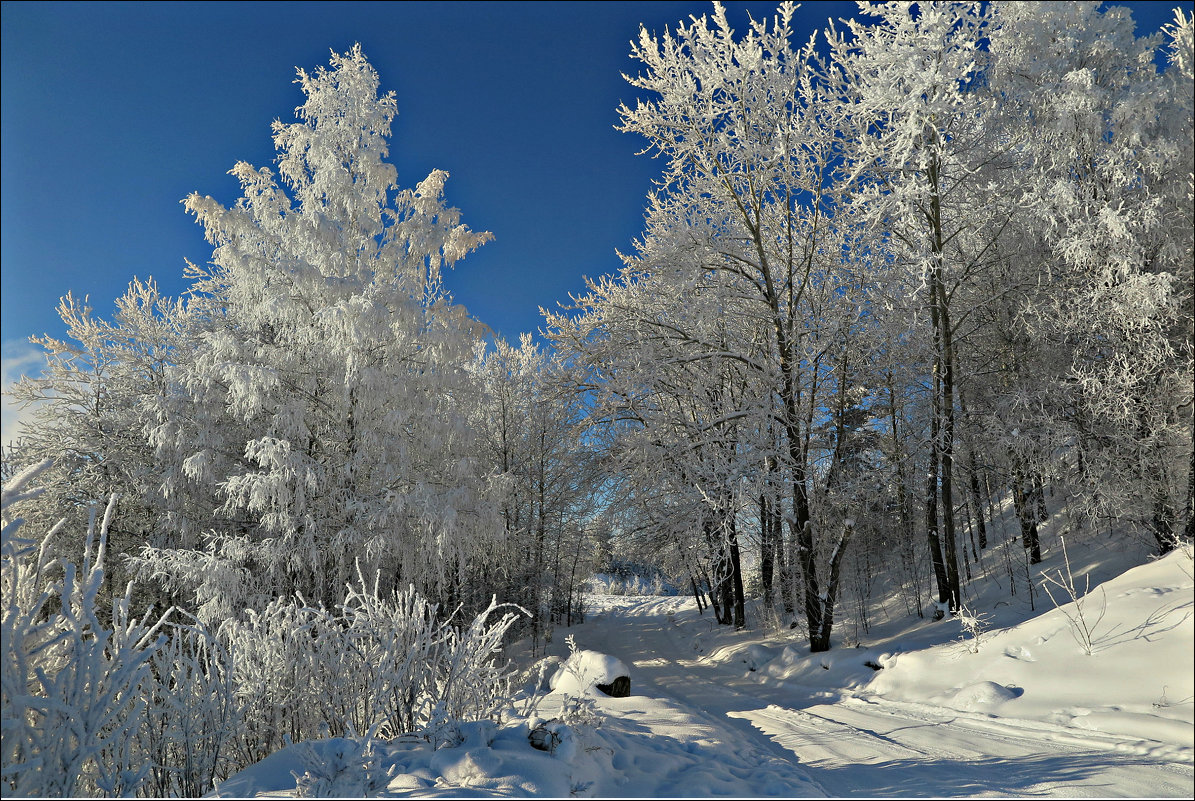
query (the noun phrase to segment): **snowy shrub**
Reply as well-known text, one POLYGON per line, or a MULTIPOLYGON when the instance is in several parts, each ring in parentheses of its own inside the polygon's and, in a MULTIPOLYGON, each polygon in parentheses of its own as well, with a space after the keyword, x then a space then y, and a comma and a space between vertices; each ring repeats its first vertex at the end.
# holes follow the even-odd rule
POLYGON ((955 614, 955 619, 959 624, 962 630, 959 639, 966 651, 972 654, 978 654, 988 629, 991 618, 989 614, 975 612, 964 605, 955 614))
POLYGON ((147 706, 146 721, 139 734, 139 745, 152 765, 144 790, 154 797, 199 797, 210 791, 219 777, 227 774, 230 760, 229 748, 236 731, 240 728, 229 655, 214 633, 195 620, 191 625, 171 625, 171 639, 155 652, 151 664, 154 680, 145 687, 147 706))
POLYGON ((441 658, 435 666, 433 693, 437 700, 429 724, 433 726, 451 725, 459 721, 482 720, 498 720, 510 703, 515 676, 509 663, 498 665, 494 660, 501 650, 503 636, 519 616, 515 611, 506 611, 495 623, 489 620, 491 615, 504 606, 492 598, 488 607, 476 616, 467 629, 462 630, 448 626, 443 627, 441 658))
POLYGON ((332 735, 356 736, 368 732, 388 738, 415 731, 436 742, 454 740, 456 722, 499 718, 510 702, 513 676, 508 666, 495 663, 504 635, 518 615, 509 610, 495 620, 493 614, 504 606, 493 602, 463 630, 440 618, 438 605, 429 602, 412 588, 386 596, 360 578, 359 586, 348 586, 346 598, 336 612, 307 605, 301 597, 273 602, 259 613, 249 611, 243 620, 226 622, 220 633, 231 655, 233 680, 241 726, 238 754, 244 765, 259 760, 287 743, 332 735))
POLYGON ((304 757, 307 769, 302 775, 296 775, 296 796, 303 798, 334 798, 373 797, 386 787, 392 777, 379 763, 377 750, 372 737, 366 737, 360 740, 352 738, 337 738, 321 745, 323 747, 306 746, 304 757))
POLYGON ((294 602, 277 599, 260 612, 247 609, 245 619, 225 622, 219 633, 231 656, 232 676, 241 728, 235 745, 237 765, 248 765, 266 757, 286 744, 287 739, 298 740, 317 733, 312 717, 319 712, 320 696, 313 684, 310 665, 312 655, 310 631, 316 611, 294 602))
POLYGON ((0 784, 8 796, 132 795, 146 779, 150 768, 137 747, 137 733, 146 718, 147 703, 141 691, 150 674, 150 662, 160 644, 165 615, 154 623, 130 616, 130 588, 114 602, 109 620, 100 619, 97 597, 102 584, 108 533, 116 498, 111 498, 98 529, 93 508, 80 568, 70 562, 63 564, 61 579, 47 581, 46 543, 62 526, 54 526, 40 544, 15 536, 22 520, 8 518, 10 505, 29 496, 24 487, 49 464, 45 461, 18 474, 3 491, 3 645, 2 702, 3 758, 0 784))
POLYGON ((615 658, 592 651, 578 649, 575 639, 571 634, 565 638, 571 654, 549 681, 552 690, 563 694, 559 716, 564 723, 575 726, 599 727, 604 718, 597 708, 595 700, 595 685, 599 683, 610 683, 616 675, 629 675, 629 670, 615 658))
POLYGON ((1053 604, 1068 620, 1070 633, 1085 654, 1090 656, 1094 651, 1095 631, 1103 619, 1107 610, 1107 599, 1101 588, 1102 602, 1098 611, 1088 607, 1088 596, 1090 589, 1090 575, 1086 576, 1081 590, 1077 589, 1064 539, 1060 537, 1065 569, 1058 569, 1051 575, 1043 570, 1041 585, 1053 604), (1056 598, 1055 592, 1060 593, 1056 598))

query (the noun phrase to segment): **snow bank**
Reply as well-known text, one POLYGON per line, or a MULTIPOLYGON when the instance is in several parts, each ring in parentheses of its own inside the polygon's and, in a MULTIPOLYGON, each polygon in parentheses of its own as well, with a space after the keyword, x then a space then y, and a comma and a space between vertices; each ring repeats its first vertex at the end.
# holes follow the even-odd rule
POLYGON ((965 712, 997 712, 1002 716, 1046 721, 1191 748, 1195 724, 1195 633, 1191 552, 1176 551, 1165 558, 1130 570, 1090 591, 1081 602, 1089 636, 1084 637, 1073 602, 1010 628, 981 635, 977 645, 954 643, 880 658, 885 669, 875 674, 865 691, 891 699, 945 706, 965 712))
MULTIPOLYGON (((221 783, 213 797, 296 797, 303 794, 328 797, 667 797, 759 797, 811 797, 824 795, 795 762, 755 752, 746 743, 727 743, 704 721, 665 699, 637 697, 596 700, 606 718, 597 726, 573 725, 537 717, 515 719, 500 727, 487 721, 461 726, 461 742, 436 748, 423 740, 407 739, 372 743, 372 753, 359 742, 340 737, 287 747, 221 783), (530 747, 529 734, 539 725, 551 726, 560 736, 560 745, 550 753, 530 747)), ((556 714, 563 695, 554 694, 545 700, 543 714, 556 714)))
POLYGON ((358 740, 335 738, 289 746, 221 783, 212 797, 299 796, 301 785, 313 794, 327 797, 408 796, 536 796, 567 797, 573 789, 559 759, 531 747, 527 735, 537 719, 521 719, 501 727, 487 720, 461 725, 459 743, 436 748, 429 742, 412 738, 372 742, 372 754, 358 740))

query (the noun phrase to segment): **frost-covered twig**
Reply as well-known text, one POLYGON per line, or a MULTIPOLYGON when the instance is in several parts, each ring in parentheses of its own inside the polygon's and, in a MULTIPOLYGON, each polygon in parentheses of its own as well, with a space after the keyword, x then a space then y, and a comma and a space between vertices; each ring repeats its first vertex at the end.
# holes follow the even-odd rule
MULTIPOLYGON (((87 534, 82 572, 73 563, 64 563, 62 579, 46 587, 41 585, 46 550, 15 536, 18 520, 6 525, 3 542, 3 708, 3 756, 0 780, 6 795, 69 796, 79 794, 130 795, 138 790, 151 768, 136 744, 147 711, 142 689, 150 679, 149 662, 163 641, 160 632, 170 612, 152 622, 130 616, 131 585, 114 601, 109 621, 100 621, 98 595, 104 579, 103 558, 116 497, 111 497, 98 532, 93 513, 87 534)), ((19 475, 4 498, 4 518, 8 517, 8 503, 29 495, 22 488, 36 470, 19 475)))
POLYGON ((964 605, 955 613, 955 617, 961 628, 960 641, 969 653, 978 654, 987 631, 992 616, 982 613, 974 612, 964 605))

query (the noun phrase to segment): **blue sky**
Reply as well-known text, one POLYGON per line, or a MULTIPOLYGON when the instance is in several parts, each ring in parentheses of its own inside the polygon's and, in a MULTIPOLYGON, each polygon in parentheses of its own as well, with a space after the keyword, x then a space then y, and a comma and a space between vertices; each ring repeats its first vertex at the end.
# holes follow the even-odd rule
MULTIPOLYGON (((502 3, 5 3, 2 7, 2 182, 0 268, 5 384, 28 336, 64 332, 54 310, 62 294, 89 295, 96 312, 107 317, 131 278, 153 276, 169 295, 184 291, 183 258, 203 263, 211 254, 199 228, 179 203, 192 190, 231 205, 240 193, 228 170, 240 159, 260 166, 273 162, 270 121, 291 120, 302 95, 293 81, 296 65, 311 70, 358 41, 400 106, 390 149, 402 186, 413 186, 435 167, 451 172, 446 194, 473 229, 493 231, 496 239, 463 261, 445 280, 457 301, 508 339, 540 326, 539 312, 583 289, 583 278, 617 270, 616 248, 628 251, 641 228, 644 200, 660 163, 635 154, 642 141, 614 130, 617 104, 635 97, 619 73, 638 71, 627 53, 641 22, 656 31, 712 7, 702 2, 502 3)), ((797 23, 810 29, 855 11, 853 2, 813 2, 798 10, 797 23)), ((1140 31, 1154 31, 1172 17, 1172 3, 1131 3, 1140 31)), ((746 8, 759 16, 774 13, 775 3, 729 3, 731 21, 744 28, 746 8)))

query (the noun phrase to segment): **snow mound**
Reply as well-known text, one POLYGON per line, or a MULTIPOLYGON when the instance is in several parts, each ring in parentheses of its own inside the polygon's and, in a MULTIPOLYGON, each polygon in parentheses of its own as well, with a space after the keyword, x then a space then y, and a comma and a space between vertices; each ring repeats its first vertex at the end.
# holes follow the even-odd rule
POLYGON ((945 705, 961 711, 987 712, 994 707, 1019 697, 1022 693, 1021 688, 1008 687, 989 681, 980 681, 948 694, 942 700, 945 705))
POLYGON ((573 695, 597 695, 596 684, 610 685, 618 676, 630 676, 630 670, 623 662, 615 657, 592 650, 580 650, 574 652, 555 673, 548 684, 553 691, 573 695))
POLYGON ((778 655, 760 668, 761 677, 782 682, 789 682, 809 688, 822 688, 833 691, 862 687, 873 678, 877 669, 881 669, 892 658, 888 653, 872 648, 841 648, 812 655, 806 646, 788 645, 778 655))
POLYGON ((222 782, 211 797, 261 798, 312 797, 430 798, 435 797, 676 797, 680 790, 686 797, 815 797, 825 795, 795 760, 786 760, 720 734, 707 719, 666 700, 644 696, 594 699, 606 716, 600 728, 569 724, 556 717, 562 696, 554 695, 544 700, 543 717, 517 718, 498 726, 489 720, 459 725, 459 737, 438 745, 413 736, 365 743, 345 737, 291 745, 222 782), (532 748, 530 735, 537 730, 555 733, 550 752, 532 748))
POLYGON ((749 672, 755 672, 766 666, 770 662, 778 655, 777 649, 766 646, 756 643, 749 644, 741 656, 741 661, 746 664, 749 672))

